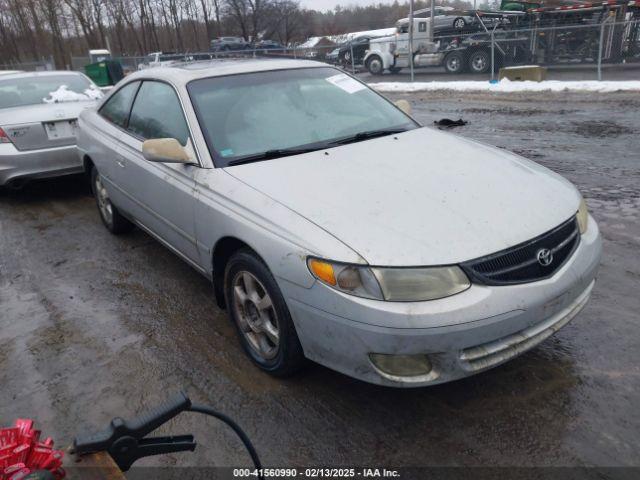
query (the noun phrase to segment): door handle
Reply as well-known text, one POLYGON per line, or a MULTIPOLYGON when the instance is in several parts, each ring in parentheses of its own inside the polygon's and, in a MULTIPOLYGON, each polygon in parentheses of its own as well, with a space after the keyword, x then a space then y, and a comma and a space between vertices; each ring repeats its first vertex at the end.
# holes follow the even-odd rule
POLYGON ((119 167, 123 168, 125 167, 125 163, 123 158, 121 157, 117 159, 116 162, 117 163, 119 167))

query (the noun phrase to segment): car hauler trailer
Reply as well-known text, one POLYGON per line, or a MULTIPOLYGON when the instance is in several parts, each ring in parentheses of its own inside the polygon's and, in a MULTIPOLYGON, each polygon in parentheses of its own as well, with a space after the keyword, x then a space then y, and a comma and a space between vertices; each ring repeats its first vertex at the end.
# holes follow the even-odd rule
MULTIPOLYGON (((455 17, 474 17, 475 33, 469 33, 470 24, 466 23, 466 31, 460 30, 457 34, 450 31, 435 31, 431 42, 430 22, 424 18, 414 18, 413 56, 414 67, 443 66, 448 73, 461 73, 468 70, 474 73, 485 73, 494 67, 531 63, 546 64, 596 62, 600 54, 603 62, 617 62, 640 61, 640 0, 610 0, 602 2, 573 4, 554 7, 539 7, 536 3, 514 0, 505 0, 501 7, 509 9, 493 12, 474 10, 448 10, 440 14, 455 17)), ((372 74, 380 74, 386 70, 395 73, 409 65, 408 19, 402 19, 397 24, 397 31, 394 35, 374 40, 364 58, 365 65, 372 74)))
POLYGON ((597 62, 602 41, 601 61, 611 63, 622 62, 636 58, 640 55, 640 0, 625 1, 610 0, 604 2, 582 3, 557 7, 537 8, 528 11, 529 27, 532 31, 531 52, 533 58, 539 63, 548 64, 597 62))

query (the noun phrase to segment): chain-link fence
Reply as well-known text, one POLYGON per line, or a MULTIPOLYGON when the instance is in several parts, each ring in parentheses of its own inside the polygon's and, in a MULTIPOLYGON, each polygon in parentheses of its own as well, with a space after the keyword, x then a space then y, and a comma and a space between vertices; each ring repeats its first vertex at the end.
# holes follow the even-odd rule
MULTIPOLYGON (((548 78, 579 80, 631 78, 640 74, 640 12, 631 12, 625 16, 605 15, 581 17, 581 23, 571 23, 570 19, 557 17, 552 21, 530 21, 520 24, 517 14, 501 16, 497 13, 485 18, 451 15, 448 23, 442 21, 431 36, 428 19, 415 19, 413 33, 399 21, 396 34, 379 37, 364 35, 340 44, 333 43, 329 37, 319 37, 300 45, 285 47, 269 42, 252 46, 244 43, 234 47, 226 46, 215 51, 178 54, 164 54, 156 53, 145 56, 129 56, 113 58, 122 65, 125 74, 146 68, 222 58, 292 58, 313 60, 339 66, 352 73, 370 77, 388 76, 387 80, 433 79, 440 75, 444 79, 499 79, 501 68, 516 66, 546 66, 548 78)), ((54 70, 52 58, 36 62, 0 66, 1 70, 54 70)), ((81 71, 90 61, 89 57, 73 57, 68 68, 81 71)))
MULTIPOLYGON (((118 58, 125 72, 157 66, 165 66, 194 61, 214 59, 263 58, 289 58, 313 60, 339 66, 352 73, 373 76, 383 75, 408 81, 415 76, 426 79, 437 74, 455 81, 462 74, 475 74, 469 78, 486 79, 498 79, 501 68, 516 66, 546 66, 550 77, 575 80, 615 78, 640 74, 640 19, 619 22, 613 21, 613 17, 606 17, 602 22, 574 25, 536 26, 532 28, 515 28, 507 22, 497 21, 481 26, 467 25, 458 31, 436 32, 433 38, 424 31, 416 30, 411 42, 408 34, 400 32, 386 37, 360 37, 341 44, 334 44, 322 38, 299 46, 256 48, 247 45, 235 50, 224 50, 213 52, 162 55, 156 54, 145 57, 128 57, 118 58), (636 69, 632 74, 623 73, 636 69)), ((78 68, 86 59, 74 59, 74 68, 78 68)))
POLYGON ((4 64, 0 64, 0 71, 42 71, 55 70, 55 63, 53 58, 44 58, 38 61, 24 62, 19 62, 4 64))

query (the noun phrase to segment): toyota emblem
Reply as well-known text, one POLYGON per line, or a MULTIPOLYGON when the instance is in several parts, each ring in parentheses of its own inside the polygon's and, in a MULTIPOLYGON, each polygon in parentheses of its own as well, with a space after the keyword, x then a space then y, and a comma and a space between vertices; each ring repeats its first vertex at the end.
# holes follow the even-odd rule
POLYGON ((553 252, 550 250, 545 248, 539 250, 536 255, 537 260, 540 265, 545 267, 550 265, 553 261, 553 252))

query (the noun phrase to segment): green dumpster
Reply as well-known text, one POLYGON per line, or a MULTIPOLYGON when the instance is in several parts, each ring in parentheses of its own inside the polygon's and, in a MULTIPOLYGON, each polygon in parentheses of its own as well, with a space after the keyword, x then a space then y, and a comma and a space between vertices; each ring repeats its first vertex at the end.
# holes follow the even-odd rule
POLYGON ((111 60, 105 60, 100 62, 89 64, 84 67, 86 75, 98 86, 102 87, 107 86, 114 85, 124 77, 122 68, 119 62, 111 60))

